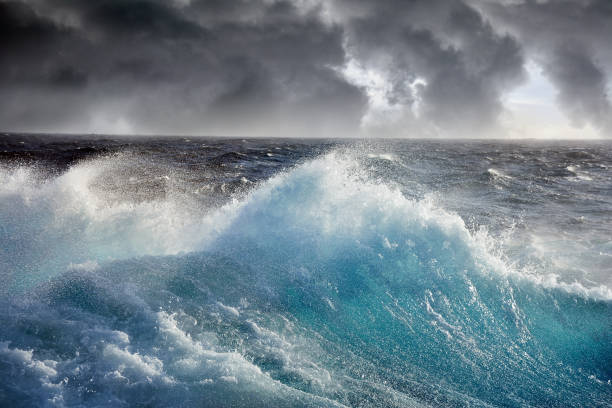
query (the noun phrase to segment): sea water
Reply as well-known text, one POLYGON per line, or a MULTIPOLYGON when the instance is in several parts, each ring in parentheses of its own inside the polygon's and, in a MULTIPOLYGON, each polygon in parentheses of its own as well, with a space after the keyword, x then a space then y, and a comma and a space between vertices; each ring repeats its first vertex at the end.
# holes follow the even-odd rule
POLYGON ((180 138, 103 138, 48 135, 4 135, 0 143, 0 407, 43 406, 322 407, 611 407, 612 397, 612 144, 608 142, 515 142, 392 140, 379 141, 180 138))

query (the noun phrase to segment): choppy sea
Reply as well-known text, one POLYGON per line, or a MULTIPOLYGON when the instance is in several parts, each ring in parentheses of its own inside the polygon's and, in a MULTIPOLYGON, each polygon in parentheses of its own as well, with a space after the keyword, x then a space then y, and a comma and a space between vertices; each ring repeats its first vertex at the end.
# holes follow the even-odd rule
POLYGON ((0 407, 299 407, 612 407, 612 142, 232 139, 147 137, 143 138, 13 134, 0 136, 0 407))

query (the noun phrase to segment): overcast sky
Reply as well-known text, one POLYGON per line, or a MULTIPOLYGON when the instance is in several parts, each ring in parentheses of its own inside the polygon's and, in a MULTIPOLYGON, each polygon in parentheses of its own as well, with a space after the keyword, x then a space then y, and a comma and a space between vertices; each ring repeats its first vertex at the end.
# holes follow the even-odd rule
POLYGON ((0 129, 5 131, 327 137, 481 137, 612 138, 612 111, 609 93, 612 71, 612 0, 265 0, 0 0, 0 129))

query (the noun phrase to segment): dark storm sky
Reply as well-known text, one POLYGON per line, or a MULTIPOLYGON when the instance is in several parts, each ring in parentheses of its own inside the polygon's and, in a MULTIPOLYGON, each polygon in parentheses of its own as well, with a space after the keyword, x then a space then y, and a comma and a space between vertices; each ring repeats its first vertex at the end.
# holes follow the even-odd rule
POLYGON ((612 137, 612 109, 608 92, 612 70, 612 1, 606 0, 452 0, 304 0, 286 1, 264 0, 87 0, 0 0, 0 130, 15 131, 179 134, 266 136, 541 137, 545 128, 552 133, 612 137))

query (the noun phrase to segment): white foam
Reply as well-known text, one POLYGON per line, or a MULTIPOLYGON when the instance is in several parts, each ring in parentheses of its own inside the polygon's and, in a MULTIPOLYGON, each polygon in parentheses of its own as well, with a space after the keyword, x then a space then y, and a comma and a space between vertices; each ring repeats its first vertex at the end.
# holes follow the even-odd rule
POLYGON ((234 317, 239 317, 240 313, 238 309, 234 307, 224 305, 223 303, 219 302, 217 302, 217 306, 224 312, 234 317))
POLYGON ((507 179, 511 179, 512 177, 504 173, 500 170, 498 169, 490 168, 486 171, 492 176, 498 178, 507 179))
POLYGON ((71 263, 69 264, 67 269, 70 271, 88 272, 92 272, 98 269, 99 269, 99 265, 97 261, 91 260, 89 260, 82 263, 76 263, 78 264, 71 263))
POLYGON ((50 360, 46 360, 42 361, 34 359, 32 350, 22 350, 17 348, 9 349, 9 342, 0 342, 0 353, 6 358, 22 365, 26 368, 34 373, 47 382, 51 379, 57 376, 56 365, 57 367, 57 362, 50 360))
MULTIPOLYGON (((298 233, 308 233, 302 238, 315 237, 323 242, 327 239, 360 241, 374 233, 381 233, 382 248, 391 251, 405 245, 414 246, 414 237, 410 237, 411 231, 421 230, 424 235, 432 228, 439 228, 445 235, 444 250, 450 245, 465 245, 476 262, 482 264, 481 270, 515 277, 551 289, 559 289, 584 296, 602 300, 612 300, 612 290, 604 285, 596 287, 587 287, 578 282, 569 284, 544 271, 535 274, 530 270, 517 269, 500 250, 501 245, 482 229, 471 234, 462 219, 457 215, 438 207, 431 197, 418 201, 407 199, 401 192, 386 185, 369 181, 355 158, 348 154, 332 152, 287 173, 278 175, 251 192, 243 202, 233 204, 236 217, 231 229, 237 239, 259 239, 248 235, 269 229, 272 224, 294 229, 298 233), (397 242, 386 232, 399 230, 410 234, 397 242), (257 220, 269 217, 261 226, 257 220), (250 225, 243 229, 240 225, 250 225)), ((511 177, 490 168, 491 173, 503 178, 511 177)), ((379 252, 380 257, 384 259, 384 252, 379 252)))
POLYGON ((131 352, 126 348, 121 348, 113 344, 109 344, 104 349, 103 354, 104 362, 112 366, 111 371, 119 373, 121 377, 125 377, 134 379, 136 383, 140 381, 152 382, 156 378, 171 382, 173 380, 166 376, 163 371, 163 362, 157 358, 139 354, 136 352, 131 352))
POLYGON ((58 362, 50 359, 44 360, 35 359, 33 350, 23 350, 15 347, 10 349, 10 342, 5 341, 0 343, 0 361, 17 369, 13 371, 21 374, 16 378, 5 378, 1 381, 7 386, 17 380, 19 388, 24 387, 32 392, 31 393, 38 396, 40 400, 51 406, 63 406, 64 397, 63 395, 65 382, 58 377, 58 362))
POLYGON ((392 162, 396 162, 398 160, 396 156, 392 154, 388 153, 371 153, 366 155, 369 158, 384 160, 392 162))

